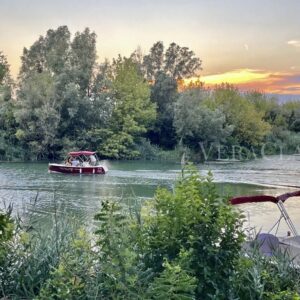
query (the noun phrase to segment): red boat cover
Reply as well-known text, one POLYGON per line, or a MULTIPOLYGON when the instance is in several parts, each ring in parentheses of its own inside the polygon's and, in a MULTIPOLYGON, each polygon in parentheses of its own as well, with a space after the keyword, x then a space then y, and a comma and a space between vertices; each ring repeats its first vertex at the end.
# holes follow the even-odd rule
POLYGON ((270 202, 277 203, 280 201, 285 202, 288 198, 300 196, 300 191, 296 191, 294 192, 288 193, 277 196, 278 197, 265 195, 249 196, 245 196, 233 198, 230 201, 232 205, 242 204, 246 203, 261 202, 270 202))
POLYGON ((233 198, 230 201, 232 205, 242 204, 246 203, 261 202, 270 202, 277 203, 278 201, 276 197, 264 195, 258 195, 256 196, 245 196, 233 198))
POLYGON ((87 151, 78 151, 76 152, 70 152, 67 154, 74 157, 82 155, 88 156, 91 155, 93 155, 97 152, 87 151))

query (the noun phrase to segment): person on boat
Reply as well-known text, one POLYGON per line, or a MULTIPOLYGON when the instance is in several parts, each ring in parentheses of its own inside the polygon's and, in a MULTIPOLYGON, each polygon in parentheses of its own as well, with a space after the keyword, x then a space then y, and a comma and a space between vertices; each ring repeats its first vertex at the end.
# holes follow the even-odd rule
POLYGON ((89 156, 89 160, 88 160, 90 165, 95 166, 96 164, 96 158, 93 154, 89 156))
POLYGON ((79 165, 80 163, 80 161, 76 158, 72 160, 72 166, 76 166, 75 167, 79 165))
POLYGON ((71 166, 72 165, 73 157, 71 156, 69 157, 68 158, 65 163, 67 166, 71 166))

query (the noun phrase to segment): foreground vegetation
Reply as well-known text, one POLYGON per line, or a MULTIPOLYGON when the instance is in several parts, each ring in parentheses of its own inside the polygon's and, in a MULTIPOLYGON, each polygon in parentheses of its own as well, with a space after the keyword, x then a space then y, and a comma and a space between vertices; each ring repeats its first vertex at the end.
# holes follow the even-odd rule
POLYGON ((0 213, 0 297, 7 299, 300 299, 300 273, 287 258, 281 257, 265 258, 254 252, 245 256, 241 248, 244 238, 241 214, 230 206, 227 199, 219 196, 211 177, 203 178, 193 169, 187 168, 173 190, 158 189, 154 198, 142 206, 137 203, 134 208, 110 201, 103 202, 101 211, 94 216, 96 229, 91 232, 59 210, 54 210, 52 227, 44 228, 39 224, 34 223, 29 215, 24 223, 11 218, 10 212, 0 213))
POLYGON ((103 158, 126 159, 145 158, 149 159, 169 157, 170 153, 178 157, 187 149, 193 159, 197 160, 232 157, 234 152, 238 152, 238 158, 251 157, 262 154, 272 154, 280 151, 289 152, 298 152, 300 124, 300 102, 292 102, 281 105, 277 101, 258 92, 243 93, 231 86, 225 84, 217 87, 213 90, 207 90, 199 81, 186 87, 183 80, 199 74, 202 62, 190 49, 172 43, 165 49, 163 42, 156 42, 146 55, 139 48, 128 57, 121 57, 97 64, 96 35, 88 28, 71 38, 71 34, 65 25, 54 30, 50 29, 28 49, 24 48, 21 59, 22 63, 17 83, 12 80, 6 56, 0 52, 0 160, 24 160, 57 159, 69 150, 86 149, 97 150, 103 158))

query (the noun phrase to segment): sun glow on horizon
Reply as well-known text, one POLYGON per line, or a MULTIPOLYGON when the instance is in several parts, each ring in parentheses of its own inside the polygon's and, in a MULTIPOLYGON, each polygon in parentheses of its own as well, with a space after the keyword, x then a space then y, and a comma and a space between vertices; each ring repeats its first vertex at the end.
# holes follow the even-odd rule
POLYGON ((297 75, 292 73, 274 72, 267 71, 261 70, 250 69, 244 68, 246 69, 237 69, 223 73, 213 74, 203 76, 184 79, 184 85, 189 86, 204 84, 204 87, 210 88, 214 87, 223 83, 227 83, 236 86, 242 90, 259 90, 268 93, 288 94, 292 94, 299 93, 300 87, 300 80, 297 75), (290 82, 292 79, 293 83, 290 82))
POLYGON ((247 83, 268 78, 270 75, 270 73, 264 73, 257 70, 247 69, 239 69, 231 71, 220 74, 218 74, 203 76, 202 78, 205 83, 210 85, 214 84, 218 84, 224 82, 231 84, 236 84, 247 83))
POLYGON ((223 73, 207 75, 199 77, 195 77, 187 79, 184 80, 185 84, 187 85, 192 82, 199 81, 203 82, 208 85, 215 85, 223 83, 236 84, 243 84, 255 81, 267 79, 271 74, 272 73, 267 72, 263 72, 259 70, 245 69, 238 69, 234 70, 223 73))

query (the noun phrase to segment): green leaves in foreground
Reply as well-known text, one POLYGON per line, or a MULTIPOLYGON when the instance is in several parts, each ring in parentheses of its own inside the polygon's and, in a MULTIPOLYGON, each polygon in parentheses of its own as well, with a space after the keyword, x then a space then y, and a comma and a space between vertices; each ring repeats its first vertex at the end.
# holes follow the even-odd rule
POLYGON ((191 276, 184 270, 178 265, 172 265, 167 261, 163 264, 164 270, 159 276, 155 278, 148 291, 149 299, 158 299, 165 300, 163 299, 186 300, 195 299, 195 292, 197 280, 196 278, 191 276))
POLYGON ((166 189, 159 189, 156 193, 155 197, 141 212, 137 219, 128 216, 114 203, 104 202, 101 213, 96 216, 97 220, 101 221, 100 228, 96 233, 98 237, 99 254, 101 258, 103 270, 106 277, 105 284, 108 294, 118 298, 138 298, 143 295, 142 299, 191 299, 198 298, 205 299, 216 296, 225 299, 231 287, 230 278, 238 261, 243 235, 241 231, 241 222, 238 214, 228 205, 227 200, 219 197, 217 193, 211 177, 201 178, 196 170, 189 169, 184 177, 177 183, 173 192, 166 189))
POLYGON ((197 279, 196 296, 205 299, 211 297, 218 297, 226 299, 227 295, 231 288, 230 280, 238 260, 243 236, 241 229, 242 222, 239 213, 235 212, 226 199, 219 197, 213 184, 211 176, 204 178, 200 177, 196 170, 188 169, 182 179, 176 184, 174 192, 163 189, 158 189, 153 202, 153 214, 145 218, 144 229, 144 246, 146 265, 152 266, 156 272, 164 271, 163 260, 177 261, 181 269, 197 279), (184 252, 189 253, 185 257, 181 256, 184 252))
MULTIPOLYGON (((5 259, 5 255, 8 247, 7 242, 13 237, 14 223, 10 215, 11 215, 11 208, 9 208, 7 212, 2 212, 0 209, 0 267, 2 264, 3 259, 5 259)), ((1 266, 0 269, 1 271, 1 266)))

